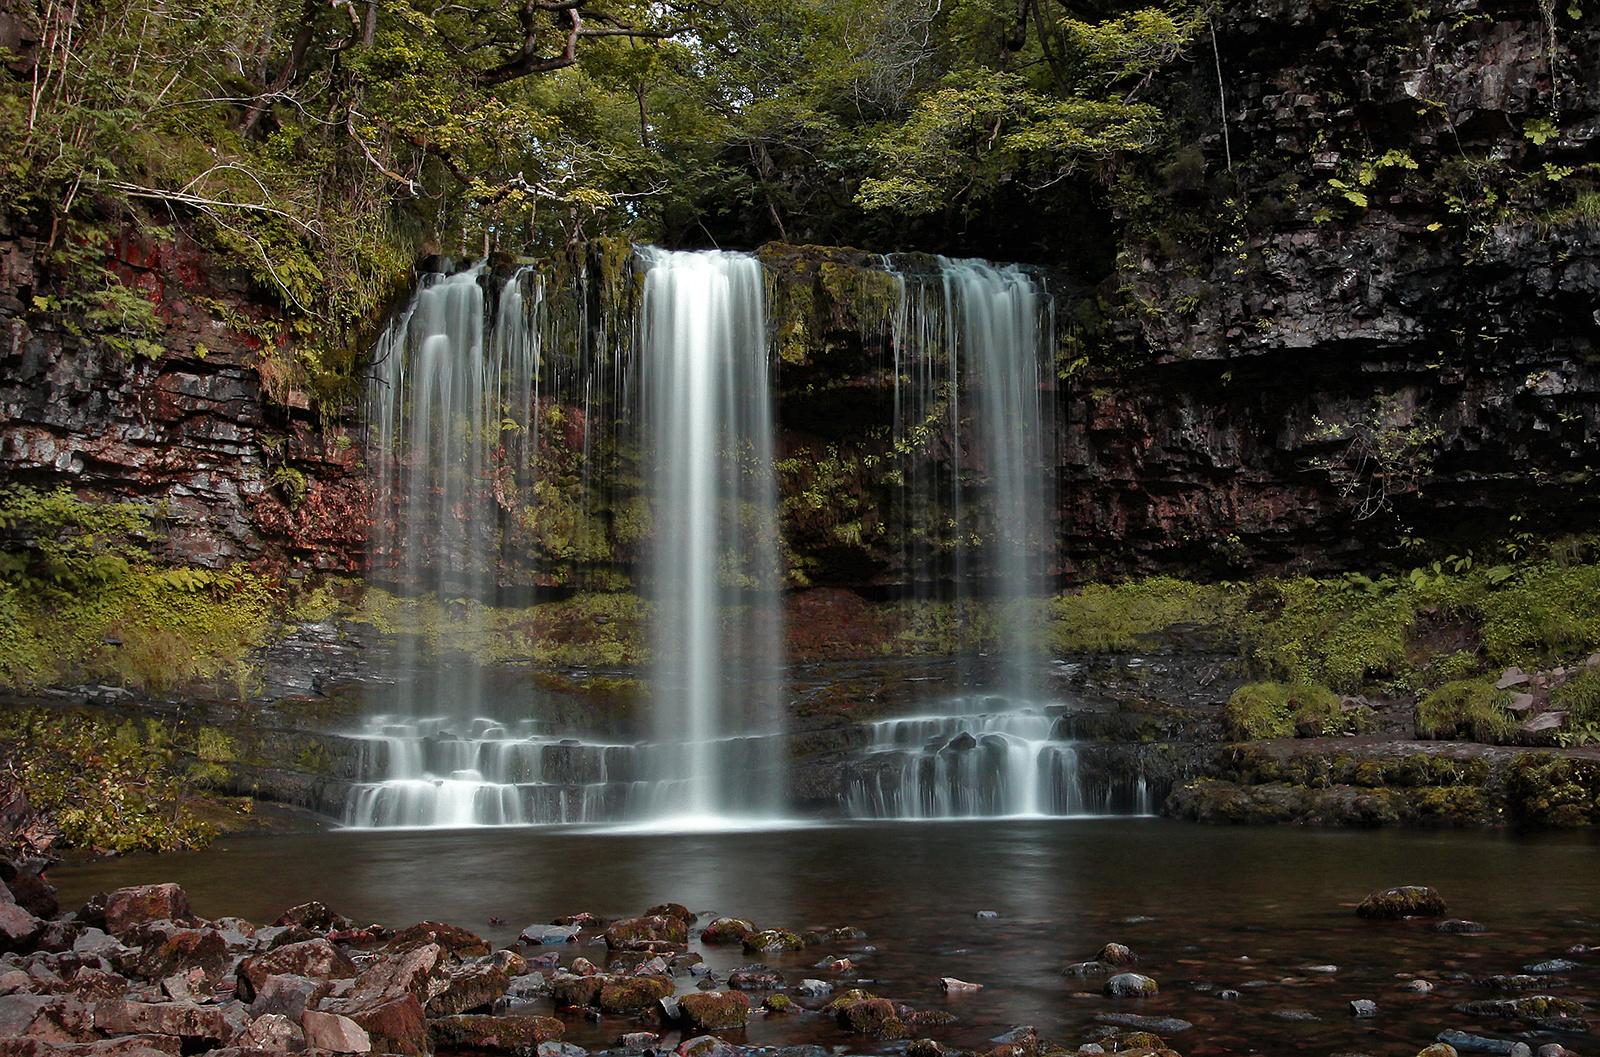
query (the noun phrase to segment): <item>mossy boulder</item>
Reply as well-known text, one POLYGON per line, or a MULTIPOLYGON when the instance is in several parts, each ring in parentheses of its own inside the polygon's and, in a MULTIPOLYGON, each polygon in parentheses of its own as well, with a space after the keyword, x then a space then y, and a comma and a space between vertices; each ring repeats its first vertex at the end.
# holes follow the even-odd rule
POLYGON ((688 1029, 696 1031, 707 1031, 741 1027, 745 1025, 749 1017, 750 1003, 748 997, 738 990, 698 992, 684 995, 677 1001, 681 1018, 688 1029))
POLYGON ((702 930, 700 938, 703 943, 715 945, 742 943, 750 935, 758 931, 753 923, 746 919, 722 917, 714 920, 702 930))
POLYGON ((1236 741, 1296 737, 1318 737, 1363 732, 1374 728, 1375 722, 1370 708, 1358 704, 1346 705, 1342 698, 1324 686, 1312 683, 1261 682, 1243 686, 1233 693, 1223 711, 1223 721, 1229 738, 1236 741))
POLYGON ((804 949, 805 943, 799 935, 783 929, 767 929, 747 935, 743 941, 743 948, 746 953, 765 953, 789 951, 798 951, 804 949))
POLYGON ((608 1013, 632 1013, 653 1007, 660 999, 671 996, 676 988, 670 979, 659 976, 639 976, 607 983, 599 990, 598 1003, 601 1010, 608 1013))
POLYGON ((606 977, 594 975, 559 976, 552 982, 551 997, 556 1007, 574 1006, 583 1007, 593 1005, 597 1002, 601 990, 607 982, 606 977))
POLYGON ((683 945, 687 942, 688 924, 683 918, 665 915, 648 915, 641 917, 622 919, 609 926, 604 935, 607 946, 614 950, 662 950, 661 945, 683 945))
POLYGON ((383 948, 386 952, 401 953, 430 943, 437 944, 454 955, 465 957, 485 956, 491 952, 489 943, 469 930, 458 926, 442 923, 425 921, 410 926, 395 934, 383 948))
POLYGON ((647 909, 644 913, 643 917, 672 917, 680 919, 688 925, 694 925, 698 919, 697 915, 689 911, 684 905, 675 903, 666 903, 647 909))
POLYGON ((1159 987, 1153 978, 1137 973, 1126 972, 1114 975, 1107 979, 1103 986, 1103 993, 1109 997, 1147 997, 1159 994, 1159 987))
POLYGON ((1527 753, 1517 757, 1510 766, 1506 782, 1506 796, 1509 813, 1522 826, 1535 828, 1552 827, 1579 827, 1600 824, 1600 760, 1541 753, 1527 753))
POLYGON ((789 1014, 795 1012, 798 1007, 788 996, 780 994, 768 995, 763 1002, 763 1009, 770 1014, 789 1014))
POLYGON ((894 1003, 860 989, 852 989, 830 1002, 824 1009, 834 1015, 840 1027, 852 1032, 873 1035, 882 1039, 899 1039, 909 1036, 909 1030, 894 1003))
POLYGON ((1449 911, 1446 902, 1434 888, 1423 886, 1402 886, 1368 895, 1357 907, 1356 912, 1359 917, 1375 920, 1394 920, 1415 916, 1443 916, 1449 911))
POLYGON ((1504 744, 1518 725, 1506 707, 1511 702, 1511 694, 1486 681, 1458 680, 1446 683, 1422 697, 1415 707, 1415 722, 1417 737, 1431 740, 1467 740, 1490 744, 1504 744))
POLYGON ((428 1025, 429 1038, 435 1050, 445 1051, 496 1054, 513 1054, 523 1057, 535 1054, 541 1042, 561 1040, 564 1030, 563 1022, 553 1017, 522 1015, 495 1016, 481 1015, 456 1015, 430 1021, 428 1025))

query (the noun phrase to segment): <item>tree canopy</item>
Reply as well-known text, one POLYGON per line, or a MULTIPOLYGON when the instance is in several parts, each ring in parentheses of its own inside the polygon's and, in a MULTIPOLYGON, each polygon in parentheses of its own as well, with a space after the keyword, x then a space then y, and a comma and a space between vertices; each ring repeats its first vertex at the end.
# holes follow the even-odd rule
POLYGON ((180 226, 243 267, 283 305, 294 337, 328 357, 355 343, 419 253, 541 249, 604 233, 677 245, 830 240, 890 250, 944 224, 969 223, 1007 196, 1043 194, 1160 142, 1165 119, 1148 86, 1188 45, 1204 15, 1184 2, 1159 7, 1040 0, 7 0, 0 27, 9 72, 0 101, 0 189, 11 210, 37 219, 54 262, 81 280, 54 303, 90 314, 133 353, 144 351, 140 304, 98 270, 108 225, 142 217, 180 226))

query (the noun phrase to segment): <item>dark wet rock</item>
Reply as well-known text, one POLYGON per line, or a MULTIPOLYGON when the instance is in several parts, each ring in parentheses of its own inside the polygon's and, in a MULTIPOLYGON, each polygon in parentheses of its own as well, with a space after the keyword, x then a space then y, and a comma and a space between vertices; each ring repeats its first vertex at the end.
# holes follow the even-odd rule
POLYGON ((1524 971, 1531 974, 1544 975, 1551 975, 1569 972, 1583 968, 1582 964, 1566 959, 1553 959, 1523 966, 1524 971))
POLYGON ((687 941, 688 925, 680 918, 658 915, 623 919, 612 924, 605 932, 605 941, 608 948, 615 950, 644 950, 653 952, 670 948, 676 951, 687 941))
POLYGON ((1434 927, 1436 931, 1449 934, 1477 934, 1486 932, 1487 928, 1483 924, 1465 919, 1450 918, 1437 923, 1434 927))
POLYGON ((829 937, 836 943, 850 943, 863 941, 869 938, 868 933, 863 929, 853 926, 842 926, 832 929, 829 933, 829 937))
POLYGON ((589 912, 579 912, 574 914, 561 916, 552 920, 550 924, 561 926, 576 926, 581 928, 595 926, 601 926, 605 924, 604 919, 599 916, 589 912))
POLYGON ((354 1021, 341 1015, 307 1010, 302 1021, 302 1027, 308 1048, 339 1053, 363 1053, 372 1051, 372 1041, 365 1030, 354 1021))
POLYGON ((558 976, 551 983, 551 998, 558 1009, 565 1006, 590 1006, 597 1001, 601 989, 607 982, 606 978, 598 975, 589 976, 558 976))
POLYGON ((491 947, 487 942, 469 930, 456 926, 442 923, 425 921, 410 926, 395 934, 383 948, 388 953, 402 953, 429 944, 436 944, 457 957, 489 955, 491 947))
POLYGON ((1402 886, 1368 895, 1357 907, 1356 912, 1359 917, 1376 920, 1397 920, 1401 918, 1415 916, 1439 916, 1447 913, 1447 905, 1437 891, 1430 887, 1422 886, 1402 886))
POLYGON ((1135 973, 1119 973, 1106 980, 1101 991, 1108 997, 1143 997, 1155 995, 1159 992, 1158 984, 1150 977, 1135 973))
POLYGON ((299 925, 315 932, 326 933, 333 931, 351 930, 357 928, 357 923, 337 913, 319 901, 311 901, 291 908, 283 913, 273 924, 280 926, 299 925))
POLYGON ((599 1008, 605 1013, 626 1013, 649 1009, 655 1006, 659 999, 672 995, 675 987, 670 980, 654 976, 643 976, 607 983, 601 988, 598 997, 599 1008))
POLYGON ((1434 990, 1434 986, 1432 982, 1424 979, 1414 979, 1407 982, 1404 986, 1403 990, 1414 993, 1429 993, 1434 990))
POLYGON ((661 916, 678 918, 688 925, 694 925, 698 920, 697 915, 691 912, 682 904, 672 903, 666 903, 648 909, 644 912, 643 917, 661 916))
POLYGON ((721 992, 711 991, 683 995, 679 1001, 680 1015, 688 1030, 699 1031, 709 1031, 740 1027, 747 1023, 750 1006, 749 998, 739 991, 730 990, 721 992))
POLYGON ((586 1057, 588 1051, 577 1045, 557 1040, 549 1040, 538 1044, 536 1052, 538 1057, 586 1057))
POLYGON ((955 1022, 956 1018, 954 1014, 942 1009, 920 1010, 914 1010, 909 1006, 901 1004, 896 1007, 900 1019, 908 1025, 923 1027, 932 1026, 941 1026, 955 1022))
POLYGON ((681 1019, 681 1008, 676 995, 667 995, 660 998, 656 1003, 657 1011, 663 1022, 669 1024, 675 1023, 681 1019))
POLYGON ((617 1039, 616 1045, 625 1052, 634 1053, 639 1053, 654 1047, 661 1041, 661 1036, 655 1033, 642 1031, 625 1033, 617 1039))
POLYGON ((728 986, 740 990, 776 990, 784 987, 784 978, 779 971, 762 964, 756 964, 733 969, 728 974, 728 986))
POLYGON ((89 1038, 93 1025, 91 1011, 80 999, 70 995, 48 995, 14 994, 0 997, 0 1038, 25 1036, 49 1042, 73 1042, 89 1038))
POLYGON ((154 1003, 110 1000, 95 1004, 93 1019, 95 1029, 110 1035, 148 1034, 173 1035, 184 1039, 190 1044, 209 1041, 215 1047, 231 1038, 232 1033, 222 1008, 177 1002, 154 1003))
POLYGON ((941 989, 948 994, 963 994, 974 993, 982 989, 982 985, 950 977, 943 977, 940 982, 941 989))
POLYGON ((306 1008, 315 1008, 318 1002, 332 991, 332 983, 327 980, 318 980, 291 974, 275 974, 262 979, 249 1006, 250 1013, 255 1016, 281 1014, 297 1022, 306 1008))
POLYGON ((1551 980, 1527 974, 1497 974, 1486 977, 1474 978, 1473 982, 1477 985, 1498 990, 1511 991, 1528 990, 1550 986, 1551 980))
POLYGON ((746 919, 723 917, 714 920, 702 930, 700 938, 702 942, 713 945, 742 943, 747 936, 757 931, 753 923, 746 919))
POLYGON ((1193 1023, 1174 1017, 1145 1016, 1136 1014, 1115 1012, 1098 1014, 1095 1018, 1097 1022, 1152 1032, 1161 1035, 1169 1035, 1188 1030, 1193 1027, 1193 1023))
POLYGON ((909 1032, 894 1003, 859 989, 852 989, 834 999, 825 1009, 834 1015, 840 1027, 852 1032, 871 1034, 884 1039, 906 1038, 909 1032))
POLYGON ((1588 1011, 1585 1004, 1575 1000, 1545 995, 1534 995, 1515 999, 1477 1000, 1458 1004, 1452 1007, 1456 1011, 1470 1016, 1544 1019, 1549 1018, 1578 1018, 1588 1011))
POLYGON ((1473 1035, 1457 1030, 1451 1029, 1439 1033, 1436 1037, 1437 1041, 1452 1047, 1459 1053, 1473 1053, 1511 1055, 1517 1044, 1505 1040, 1473 1035))
POLYGON ((0 904, 0 953, 11 951, 24 951, 33 949, 36 941, 48 924, 15 903, 0 904))
POLYGON ((54 918, 60 911, 56 888, 44 876, 44 872, 52 862, 48 858, 32 857, 19 860, 0 858, 0 881, 9 898, 6 902, 14 902, 32 915, 44 919, 54 918))
POLYGON ((1348 1008, 1351 1016, 1357 1018, 1368 1018, 1376 1016, 1378 1012, 1378 1006, 1374 1001, 1365 999, 1356 999, 1349 1002, 1348 1008))
POLYGON ((1238 990, 1232 989, 1223 989, 1217 993, 1217 997, 1221 1000, 1226 1001, 1237 1001, 1241 998, 1241 994, 1238 990))
POLYGON ((337 1008, 330 1002, 324 1002, 324 1009, 344 1015, 362 1027, 371 1039, 374 1049, 387 1054, 417 1055, 427 1053, 429 1041, 427 1018, 422 1003, 416 995, 406 994, 375 1001, 342 1002, 337 1008))
POLYGON ((906 1057, 943 1057, 948 1051, 939 1043, 935 1040, 926 1038, 918 1038, 908 1042, 905 1051, 906 1057))
POLYGON ((1269 1011, 1268 1016, 1278 1020, 1290 1022, 1307 1022, 1318 1021, 1322 1019, 1310 1011, 1293 1009, 1269 1011))
POLYGON ((430 1018, 469 1013, 489 1006, 508 991, 510 981, 505 973, 493 965, 463 966, 449 971, 444 979, 444 989, 427 1000, 425 1010, 430 1018))
POLYGON ((533 924, 522 930, 518 938, 522 942, 537 945, 550 945, 576 942, 582 928, 576 925, 545 925, 533 924))
POLYGON ((1095 961, 1107 965, 1118 966, 1131 964, 1137 960, 1131 949, 1120 943, 1111 942, 1104 945, 1095 957, 1095 961))
POLYGON ((743 941, 743 948, 746 953, 766 953, 802 950, 805 945, 802 939, 793 932, 780 929, 767 929, 747 935, 743 941))
POLYGON ((716 1036, 702 1035, 683 1040, 675 1051, 678 1057, 738 1057, 745 1052, 739 1047, 735 1046, 716 1036))
MULTIPOLYGON (((576 975, 589 976, 596 975, 599 971, 598 967, 590 960, 581 956, 573 959, 568 971, 576 975)), ((559 966, 559 958, 551 961, 551 969, 559 966)))
POLYGON ((224 977, 233 964, 233 958, 226 941, 219 931, 211 928, 183 928, 164 923, 151 923, 132 927, 123 934, 129 943, 143 948, 137 963, 137 973, 149 979, 156 980, 193 969, 202 971, 213 986, 224 977))
POLYGON ((1000 916, 997 911, 989 910, 980 910, 975 913, 975 918, 982 920, 995 919, 1000 916))
POLYGON ((103 912, 106 932, 118 936, 141 923, 163 920, 192 924, 195 918, 186 894, 180 886, 170 883, 123 887, 108 895, 103 912))
POLYGON ((249 985, 249 994, 241 997, 253 998, 256 990, 268 976, 288 974, 323 980, 351 978, 357 976, 357 968, 347 955, 327 940, 319 938, 270 950, 264 954, 245 959, 239 966, 238 976, 249 985))

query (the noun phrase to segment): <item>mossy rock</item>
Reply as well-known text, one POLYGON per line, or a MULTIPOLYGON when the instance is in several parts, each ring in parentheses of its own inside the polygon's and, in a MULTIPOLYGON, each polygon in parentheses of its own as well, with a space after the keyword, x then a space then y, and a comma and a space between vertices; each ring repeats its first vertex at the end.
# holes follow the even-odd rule
POLYGON ((558 1009, 567 1006, 587 1007, 596 1004, 601 990, 606 983, 606 978, 599 976, 561 976, 553 981, 551 995, 554 1004, 558 1009))
POLYGON ((1529 753, 1517 756, 1509 769, 1506 782, 1506 797, 1508 810, 1514 820, 1522 826, 1540 828, 1563 828, 1589 826, 1600 822, 1600 761, 1540 753, 1529 753))
POLYGON ((456 1015, 433 1020, 428 1023, 428 1036, 435 1050, 444 1051, 497 1054, 534 1055, 542 1042, 561 1040, 564 1030, 562 1022, 554 1017, 519 1015, 496 1016, 484 1015, 456 1015))
POLYGON ((462 927, 443 923, 424 921, 399 931, 383 948, 392 953, 404 952, 430 943, 437 944, 457 956, 484 956, 490 953, 490 945, 482 938, 462 927))
POLYGON ((1368 895, 1356 908, 1356 914, 1360 917, 1373 920, 1394 920, 1415 916, 1444 916, 1449 911, 1446 902, 1434 888, 1423 886, 1402 886, 1368 895))
POLYGON ((1419 738, 1434 740, 1468 740, 1490 744, 1505 744, 1518 725, 1505 707, 1510 702, 1511 694, 1485 681, 1459 680, 1446 683, 1420 698, 1415 711, 1416 732, 1419 738))
POLYGON ((750 1005, 748 997, 739 990, 697 992, 684 995, 678 1001, 679 1010, 687 1028, 696 1031, 707 1031, 743 1027, 748 1020, 750 1005))
POLYGON ((799 1007, 787 995, 775 994, 767 997, 763 1003, 763 1009, 770 1014, 786 1015, 796 1012, 799 1007))
POLYGON ((1141 974, 1126 972, 1113 975, 1105 981, 1102 990, 1107 997, 1149 997, 1159 993, 1159 987, 1154 979, 1141 974))
POLYGON ((758 931, 752 922, 746 919, 723 917, 714 920, 702 930, 700 938, 703 943, 715 945, 742 943, 750 935, 758 931))
POLYGON ((630 1013, 652 1008, 660 999, 671 996, 675 990, 673 982, 667 978, 656 976, 639 976, 609 983, 602 986, 598 995, 598 1006, 605 1013, 630 1013))
POLYGON ((1327 688, 1313 683, 1260 682, 1243 686, 1233 693, 1223 711, 1223 721, 1229 738, 1236 741, 1256 740, 1268 738, 1315 737, 1364 732, 1375 726, 1371 710, 1362 705, 1347 709, 1340 697, 1327 688))
POLYGON ((665 903, 646 910, 643 916, 647 918, 656 916, 677 918, 689 925, 695 924, 698 919, 697 915, 689 911, 684 905, 675 903, 665 903))
POLYGON ((679 917, 660 915, 651 915, 619 920, 606 929, 604 936, 608 948, 615 950, 658 950, 657 944, 681 945, 687 942, 688 928, 687 922, 679 917))
POLYGON ((743 948, 746 953, 766 953, 788 951, 799 951, 804 949, 805 943, 799 935, 782 929, 767 929, 747 935, 743 942, 743 948))

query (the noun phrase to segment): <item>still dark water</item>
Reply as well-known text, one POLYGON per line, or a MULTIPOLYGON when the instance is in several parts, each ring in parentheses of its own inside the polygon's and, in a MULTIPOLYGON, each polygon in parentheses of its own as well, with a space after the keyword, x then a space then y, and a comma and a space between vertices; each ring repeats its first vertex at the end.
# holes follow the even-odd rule
MULTIPOLYGON (((1594 1036, 1521 1031, 1516 1023, 1451 1011, 1458 1002, 1508 996, 1473 981, 1563 955, 1583 964, 1536 991, 1593 1001, 1600 986, 1600 952, 1567 954, 1575 945, 1600 945, 1600 844, 1587 832, 1516 836, 1497 832, 1200 827, 1153 818, 842 824, 757 832, 658 834, 560 828, 332 833, 229 841, 205 853, 115 861, 53 870, 65 906, 120 885, 170 880, 183 884, 199 914, 270 921, 289 906, 315 897, 351 917, 398 927, 426 918, 460 924, 504 945, 525 925, 584 910, 616 918, 671 900, 695 911, 751 918, 760 927, 861 927, 870 937, 860 943, 764 957, 796 985, 825 953, 852 957, 862 987, 920 1008, 947 1008, 958 1020, 922 1033, 966 1049, 1021 1023, 1062 1044, 1086 1041, 1108 1011, 1180 1017, 1195 1026, 1170 1038, 1183 1054, 1359 1053, 1410 1057, 1444 1028, 1596 1051, 1594 1036), (1371 891, 1402 884, 1431 884, 1449 900, 1451 914, 1488 925, 1483 935, 1440 935, 1429 921, 1374 923, 1355 918, 1353 905, 1371 891), (1130 945, 1162 993, 1146 1000, 1100 998, 1100 977, 1063 977, 1061 967, 1091 957, 1108 940, 1130 945), (945 997, 936 986, 943 975, 983 984, 977 995, 945 997), (1378 1017, 1353 1020, 1346 1005, 1357 997, 1377 1001, 1378 1017), (1432 993, 1406 992, 1409 974, 1432 981, 1432 993), (1285 1011, 1308 1011, 1320 1020, 1285 1020, 1285 1011), (1237 1002, 1217 997, 1224 988, 1240 992, 1237 1002)), ((730 1040, 763 1045, 814 1042, 859 1053, 888 1053, 896 1046, 844 1033, 819 1014, 761 1019, 730 1040)), ((638 1025, 610 1019, 601 1025, 569 1020, 568 1040, 598 1048, 638 1025)), ((718 972, 758 959, 691 943, 718 972)), ((604 947, 561 948, 602 963, 604 947)))

